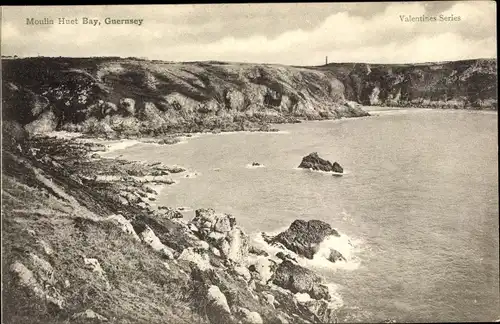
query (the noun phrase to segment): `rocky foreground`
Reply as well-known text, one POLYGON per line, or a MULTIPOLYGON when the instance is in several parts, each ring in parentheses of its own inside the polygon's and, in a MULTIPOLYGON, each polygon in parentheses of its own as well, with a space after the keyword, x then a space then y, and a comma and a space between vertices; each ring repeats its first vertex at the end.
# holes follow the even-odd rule
MULTIPOLYGON (((155 205, 156 189, 173 183, 172 175, 187 170, 158 163, 144 163, 102 158, 99 153, 105 148, 90 142, 83 143, 76 139, 70 140, 34 137, 5 146, 3 156, 3 318, 5 323, 221 323, 333 323, 337 319, 329 287, 318 274, 299 265, 293 256, 282 253, 271 255, 253 245, 235 217, 208 209, 198 209, 192 219, 185 219, 177 210, 155 205)), ((270 244, 284 247, 300 256, 312 258, 322 240, 338 233, 324 222, 296 220, 284 233, 266 239, 270 244)), ((331 250, 330 262, 345 261, 339 252, 331 250)))

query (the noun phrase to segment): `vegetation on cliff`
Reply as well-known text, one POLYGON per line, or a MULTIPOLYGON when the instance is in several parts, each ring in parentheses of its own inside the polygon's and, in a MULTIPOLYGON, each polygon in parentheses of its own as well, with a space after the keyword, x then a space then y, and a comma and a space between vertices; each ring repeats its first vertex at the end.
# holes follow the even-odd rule
POLYGON ((295 122, 302 119, 317 119, 364 116, 369 115, 353 103, 348 103, 344 97, 344 86, 340 81, 314 69, 272 65, 213 63, 200 62, 184 63, 169 63, 130 59, 102 58, 38 58, 3 60, 4 117, 15 120, 31 132, 39 132, 56 129, 98 134, 118 135, 123 137, 139 135, 153 136, 173 132, 188 132, 212 130, 243 130, 258 129, 269 123, 295 122))
POLYGON ((495 59, 477 59, 460 61, 413 64, 374 64, 352 63, 333 63, 317 68, 328 75, 333 76, 342 82, 345 88, 345 98, 366 105, 465 109, 492 109, 497 110, 497 63, 495 59))

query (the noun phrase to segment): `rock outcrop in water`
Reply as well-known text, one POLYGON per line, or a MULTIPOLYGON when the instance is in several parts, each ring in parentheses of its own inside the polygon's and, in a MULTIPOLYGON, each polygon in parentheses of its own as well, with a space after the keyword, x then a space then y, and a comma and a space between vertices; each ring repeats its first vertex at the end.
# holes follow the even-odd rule
POLYGON ((332 228, 329 224, 319 220, 312 220, 308 221, 300 220, 295 220, 287 230, 273 237, 268 237, 264 239, 270 244, 282 244, 285 248, 309 259, 312 259, 314 255, 318 250, 319 244, 325 240, 329 236, 340 236, 336 230, 332 228))
POLYGON ((343 173, 343 169, 337 162, 331 163, 330 161, 320 158, 317 152, 313 152, 303 158, 299 166, 297 167, 301 168, 329 172, 343 173))

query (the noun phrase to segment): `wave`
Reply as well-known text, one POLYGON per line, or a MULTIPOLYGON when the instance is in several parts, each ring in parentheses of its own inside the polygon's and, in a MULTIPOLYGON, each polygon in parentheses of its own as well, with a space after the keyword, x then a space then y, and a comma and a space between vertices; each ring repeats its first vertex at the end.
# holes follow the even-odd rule
POLYGON ((251 169, 262 168, 266 167, 265 166, 261 164, 257 165, 247 164, 245 167, 251 169))
POLYGON ((269 245, 264 239, 263 234, 267 235, 274 236, 287 229, 288 227, 272 232, 250 234, 251 239, 255 246, 269 253, 270 257, 275 260, 280 260, 275 256, 279 251, 290 255, 297 260, 298 264, 309 269, 315 269, 323 271, 336 271, 340 269, 345 270, 354 270, 359 268, 361 262, 357 255, 361 251, 362 241, 358 239, 353 239, 342 233, 339 233, 340 237, 333 236, 328 236, 324 241, 320 243, 318 250, 311 260, 298 255, 294 252, 289 250, 284 247, 280 246, 269 245), (347 261, 338 261, 334 263, 327 259, 331 249, 334 249, 341 253, 347 261))
POLYGON ((200 132, 190 133, 187 135, 178 136, 179 139, 184 140, 188 140, 194 138, 198 138, 208 136, 232 135, 239 134, 290 134, 290 131, 284 130, 279 130, 277 131, 227 131, 214 133, 212 132, 200 132))
POLYGON ((71 139, 80 137, 84 135, 85 134, 77 132, 59 131, 54 131, 50 132, 43 134, 50 137, 55 137, 63 139, 71 139))
POLYGON ((193 210, 193 208, 185 206, 180 206, 176 208, 176 210, 182 213, 185 212, 192 212, 193 210))
MULTIPOLYGON (((359 267, 360 261, 357 255, 361 249, 362 241, 360 240, 351 238, 343 233, 339 233, 341 237, 330 236, 320 243, 319 249, 312 259, 308 259, 298 255, 282 246, 269 245, 264 239, 263 234, 274 236, 289 228, 285 227, 271 232, 265 232, 251 234, 250 239, 253 245, 265 251, 269 254, 269 258, 275 261, 280 262, 276 255, 279 251, 289 255, 296 260, 299 265, 319 273, 329 273, 334 272, 340 269, 345 270, 354 270, 359 267), (347 261, 330 262, 327 258, 330 252, 330 249, 334 249, 341 253, 347 261)), ((328 309, 338 310, 345 306, 342 296, 339 291, 342 287, 331 280, 331 276, 323 276, 327 280, 324 284, 328 289, 331 298, 327 302, 328 309)), ((311 299, 310 295, 306 293, 296 293, 295 298, 298 303, 307 304, 311 299)), ((255 256, 253 261, 248 261, 253 262, 264 256, 255 256)))
POLYGON ((343 176, 351 173, 349 172, 351 171, 346 170, 342 173, 327 171, 318 170, 299 168, 300 167, 295 167, 294 170, 312 172, 326 175, 330 175, 343 176))
POLYGON ((317 253, 313 257, 313 259, 301 258, 303 257, 297 259, 298 263, 304 267, 320 269, 324 271, 343 269, 344 270, 353 270, 358 269, 360 265, 360 261, 356 254, 360 249, 361 242, 352 240, 347 235, 341 234, 340 237, 332 236, 327 237, 320 245, 317 253), (330 254, 331 249, 336 250, 342 254, 347 261, 338 261, 333 263, 327 259, 330 254))

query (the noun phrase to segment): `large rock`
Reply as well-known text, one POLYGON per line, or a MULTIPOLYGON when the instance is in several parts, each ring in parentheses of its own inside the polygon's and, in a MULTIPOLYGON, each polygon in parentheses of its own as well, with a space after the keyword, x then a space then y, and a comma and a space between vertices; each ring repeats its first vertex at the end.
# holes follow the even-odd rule
POLYGON ((346 261, 345 257, 339 252, 337 250, 331 249, 330 248, 330 253, 328 257, 326 258, 330 261, 336 263, 334 262, 341 261, 346 261))
POLYGON ((159 216, 165 217, 168 219, 178 219, 183 218, 183 214, 178 211, 170 207, 159 206, 158 208, 158 212, 157 212, 159 216))
POLYGON ((307 258, 312 259, 314 255, 318 250, 319 244, 329 236, 332 235, 339 236, 338 232, 327 223, 317 220, 306 221, 302 220, 295 220, 287 230, 274 237, 265 239, 270 243, 279 243, 288 249, 307 258))
POLYGON ((207 303, 205 309, 207 316, 211 323, 230 323, 234 322, 226 297, 221 291, 218 286, 212 285, 208 288, 206 297, 207 303))
POLYGON ((161 253, 168 259, 173 259, 174 257, 174 252, 171 248, 164 245, 149 226, 146 226, 143 231, 139 233, 139 237, 154 250, 161 253))
POLYGON ((256 280, 260 281, 261 284, 266 284, 272 279, 274 271, 276 270, 277 266, 276 262, 266 257, 259 257, 255 263, 249 266, 249 270, 256 275, 256 280))
POLYGON ((189 262, 193 262, 200 270, 207 270, 211 268, 209 255, 205 253, 200 253, 190 246, 189 248, 184 249, 177 259, 182 260, 184 260, 189 262))
POLYGON ((306 293, 315 299, 328 299, 330 298, 327 287, 321 284, 321 278, 310 270, 300 266, 288 260, 284 260, 277 268, 272 277, 272 282, 277 285, 294 293, 306 293))
POLYGON ((225 233, 229 232, 233 228, 235 224, 235 220, 233 216, 226 214, 217 213, 212 209, 199 209, 195 211, 195 216, 191 222, 193 224, 200 230, 200 235, 203 237, 207 237, 211 232, 225 233))
POLYGON ((317 152, 313 152, 303 158, 302 161, 298 167, 300 168, 316 170, 330 172, 343 173, 343 169, 337 162, 331 163, 330 161, 320 158, 317 152))
POLYGON ((63 309, 65 302, 63 298, 59 292, 55 287, 51 285, 46 282, 42 284, 36 278, 35 274, 29 269, 25 265, 18 261, 15 261, 10 267, 10 271, 15 275, 16 281, 20 286, 30 290, 34 293, 37 298, 50 304, 55 306, 59 309, 63 309))
POLYGON ((127 234, 131 235, 132 238, 137 241, 141 241, 139 237, 135 231, 130 221, 126 219, 123 215, 119 214, 114 214, 107 217, 106 220, 115 224, 119 226, 122 231, 127 234))
POLYGON ((120 108, 121 108, 126 111, 131 115, 134 115, 135 113, 135 100, 134 100, 130 98, 121 98, 119 104, 120 108))
POLYGON ((228 243, 222 245, 221 251, 226 258, 235 262, 239 263, 245 260, 248 255, 249 245, 249 238, 240 228, 236 227, 229 232, 224 242, 228 243))
POLYGON ((222 256, 237 263, 242 262, 247 256, 249 252, 249 239, 242 229, 236 226, 235 218, 228 214, 215 213, 214 209, 199 209, 196 210, 194 219, 190 223, 191 228, 196 230, 195 232, 199 238, 206 241, 221 251, 222 256))
POLYGON ((256 311, 251 311, 247 309, 242 307, 238 307, 237 310, 241 319, 242 324, 263 324, 263 321, 259 313, 255 312, 256 311))

